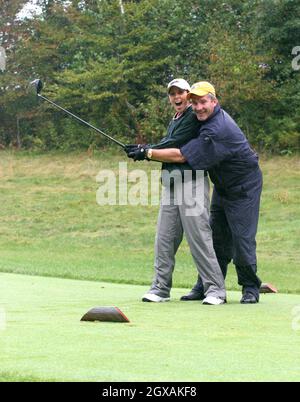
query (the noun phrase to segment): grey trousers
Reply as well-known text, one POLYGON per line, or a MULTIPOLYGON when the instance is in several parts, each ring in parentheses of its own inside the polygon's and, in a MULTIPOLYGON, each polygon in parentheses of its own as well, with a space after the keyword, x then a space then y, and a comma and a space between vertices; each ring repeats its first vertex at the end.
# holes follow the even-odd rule
POLYGON ((225 286, 224 279, 213 248, 212 232, 209 223, 209 208, 210 204, 209 193, 209 182, 207 177, 202 176, 202 180, 185 180, 184 183, 176 181, 173 187, 163 187, 162 197, 158 221, 157 232, 155 244, 155 276, 151 288, 149 292, 156 294, 162 297, 169 297, 172 284, 172 276, 175 265, 175 256, 183 237, 184 232, 199 275, 202 278, 205 296, 212 296, 224 299, 226 298, 225 286))

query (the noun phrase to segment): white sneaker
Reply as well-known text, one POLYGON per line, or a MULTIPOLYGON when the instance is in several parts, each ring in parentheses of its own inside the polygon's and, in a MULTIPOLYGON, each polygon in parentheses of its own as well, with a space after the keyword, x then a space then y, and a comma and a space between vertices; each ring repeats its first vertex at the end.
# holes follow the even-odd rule
POLYGON ((218 305, 225 304, 225 300, 222 299, 217 297, 212 296, 208 296, 203 300, 202 304, 207 305, 218 305))
POLYGON ((170 299, 169 297, 165 298, 159 296, 155 294, 149 293, 147 293, 143 296, 142 301, 145 302, 165 302, 170 301, 170 299))

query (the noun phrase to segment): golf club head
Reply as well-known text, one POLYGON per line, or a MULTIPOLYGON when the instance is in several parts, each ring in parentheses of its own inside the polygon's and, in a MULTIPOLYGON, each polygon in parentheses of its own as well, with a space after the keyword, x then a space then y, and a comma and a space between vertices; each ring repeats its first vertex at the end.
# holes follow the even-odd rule
POLYGON ((36 79, 30 83, 30 87, 35 90, 35 91, 37 95, 40 94, 41 91, 43 87, 43 84, 41 80, 40 79, 36 79))

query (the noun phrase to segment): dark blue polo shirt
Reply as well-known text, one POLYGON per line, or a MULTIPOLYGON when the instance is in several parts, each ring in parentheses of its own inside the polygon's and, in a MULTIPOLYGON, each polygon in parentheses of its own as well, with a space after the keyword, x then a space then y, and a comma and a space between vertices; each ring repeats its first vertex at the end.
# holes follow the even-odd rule
POLYGON ((249 185, 254 181, 262 179, 258 163, 258 156, 251 148, 244 134, 232 118, 217 104, 212 115, 201 125, 198 137, 190 141, 185 145, 180 148, 182 154, 186 159, 189 165, 195 170, 208 170, 211 179, 218 193, 222 195, 232 191, 236 188, 249 185))

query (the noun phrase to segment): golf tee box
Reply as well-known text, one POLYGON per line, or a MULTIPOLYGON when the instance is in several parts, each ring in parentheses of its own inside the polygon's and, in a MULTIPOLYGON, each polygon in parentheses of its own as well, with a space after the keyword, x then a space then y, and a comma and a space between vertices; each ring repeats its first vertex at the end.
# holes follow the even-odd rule
POLYGON ((130 322, 129 320, 121 310, 117 307, 112 306, 114 307, 96 307, 89 310, 81 319, 81 321, 91 321, 112 322, 130 322))

